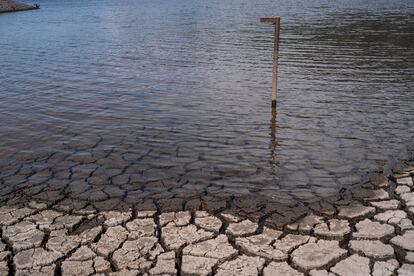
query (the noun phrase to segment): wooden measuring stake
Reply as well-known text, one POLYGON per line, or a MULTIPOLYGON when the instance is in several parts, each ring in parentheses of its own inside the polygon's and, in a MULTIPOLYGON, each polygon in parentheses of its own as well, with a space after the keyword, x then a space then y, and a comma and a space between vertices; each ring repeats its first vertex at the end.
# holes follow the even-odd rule
POLYGON ((278 64, 279 54, 279 47, 280 25, 280 18, 279 16, 275 16, 273 17, 264 17, 260 18, 260 22, 263 23, 268 24, 272 24, 275 26, 274 41, 273 66, 272 75, 272 107, 276 107, 277 85, 278 64))

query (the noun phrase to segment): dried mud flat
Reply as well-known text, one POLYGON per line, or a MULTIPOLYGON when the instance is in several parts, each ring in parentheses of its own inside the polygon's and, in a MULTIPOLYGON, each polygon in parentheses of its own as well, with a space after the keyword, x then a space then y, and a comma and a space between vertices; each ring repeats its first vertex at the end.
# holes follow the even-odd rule
POLYGON ((265 197, 233 197, 217 194, 197 198, 183 197, 146 197, 145 192, 138 193, 134 199, 129 201, 122 197, 108 198, 107 186, 89 193, 87 198, 66 195, 47 180, 46 187, 40 183, 2 197, 0 212, 1 235, 0 250, 0 275, 313 275, 414 275, 414 160, 408 160, 397 166, 390 175, 371 174, 366 182, 347 191, 343 191, 331 200, 300 202, 289 199, 265 197))

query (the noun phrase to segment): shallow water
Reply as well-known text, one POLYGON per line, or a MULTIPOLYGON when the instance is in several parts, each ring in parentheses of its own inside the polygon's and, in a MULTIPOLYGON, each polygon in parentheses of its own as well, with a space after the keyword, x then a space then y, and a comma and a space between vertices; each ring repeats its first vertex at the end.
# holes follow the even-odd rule
POLYGON ((283 191, 295 198, 305 200, 327 196, 358 181, 367 172, 386 168, 401 157, 414 142, 414 45, 414 4, 409 1, 320 1, 210 1, 106 1, 57 1, 40 0, 41 10, 0 15, 0 154, 2 194, 18 189, 56 180, 81 183, 89 187, 109 184, 117 189, 117 196, 132 190, 160 192, 169 197, 179 194, 206 194, 212 191, 224 190, 234 194, 266 194, 270 191, 283 191), (259 23, 259 18, 265 15, 282 15, 277 114, 272 114, 270 107, 273 28, 259 23))

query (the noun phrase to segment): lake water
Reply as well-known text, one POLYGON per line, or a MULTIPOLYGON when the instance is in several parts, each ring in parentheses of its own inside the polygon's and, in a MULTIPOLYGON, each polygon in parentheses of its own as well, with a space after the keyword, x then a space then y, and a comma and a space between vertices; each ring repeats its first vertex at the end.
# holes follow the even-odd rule
POLYGON ((366 172, 385 169, 404 156, 414 142, 414 1, 325 1, 169 0, 122 0, 118 1, 100 0, 39 0, 40 10, 0 15, 0 169, 1 194, 5 195, 18 189, 55 185, 74 195, 84 185, 89 192, 104 187, 106 195, 126 196, 137 191, 150 195, 165 196, 208 194, 214 191, 234 195, 284 193, 298 200, 313 200, 333 194, 341 188, 357 183, 366 172), (282 16, 277 114, 272 114, 270 105, 273 27, 259 24, 260 16, 282 16))

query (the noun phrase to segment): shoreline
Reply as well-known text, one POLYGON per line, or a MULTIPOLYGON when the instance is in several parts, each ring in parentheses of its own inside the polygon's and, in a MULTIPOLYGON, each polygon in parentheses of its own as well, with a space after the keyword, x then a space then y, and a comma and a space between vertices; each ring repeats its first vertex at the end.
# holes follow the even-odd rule
MULTIPOLYGON (((143 198, 128 206, 115 201, 85 202, 71 198, 56 198, 52 187, 38 192, 45 200, 34 197, 24 205, 19 195, 0 205, 0 223, 2 227, 0 247, 0 272, 22 275, 37 273, 41 275, 53 275, 57 272, 63 275, 178 275, 293 275, 392 275, 396 273, 407 275, 414 273, 414 157, 395 165, 390 174, 373 173, 368 180, 349 190, 350 195, 329 203, 316 201, 304 208, 278 205, 259 218, 254 211, 258 203, 248 199, 234 199, 233 203, 224 205, 217 201, 210 201, 211 209, 195 204, 183 205, 177 211, 174 197, 164 202, 149 201, 143 198)), ((262 205, 260 212, 265 213, 262 205)))
POLYGON ((38 7, 32 5, 14 1, 15 0, 0 0, 0 13, 5 13, 22 11, 33 10, 38 9, 38 7))

